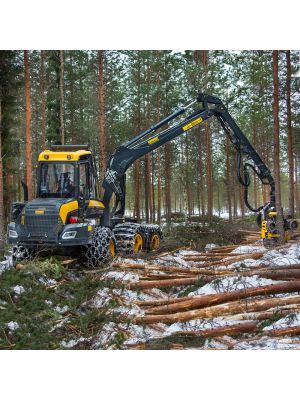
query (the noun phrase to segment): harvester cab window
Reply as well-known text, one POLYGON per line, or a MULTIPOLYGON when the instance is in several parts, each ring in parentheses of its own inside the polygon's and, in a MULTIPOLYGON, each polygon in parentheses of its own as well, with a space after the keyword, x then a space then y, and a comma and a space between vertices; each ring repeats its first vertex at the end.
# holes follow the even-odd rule
POLYGON ((70 198, 75 196, 74 173, 75 169, 73 164, 67 163, 42 163, 41 168, 41 176, 39 188, 39 192, 41 197, 51 197, 70 198))
POLYGON ((89 193, 88 174, 88 165, 87 163, 83 163, 79 165, 79 196, 82 198, 89 198, 89 193))

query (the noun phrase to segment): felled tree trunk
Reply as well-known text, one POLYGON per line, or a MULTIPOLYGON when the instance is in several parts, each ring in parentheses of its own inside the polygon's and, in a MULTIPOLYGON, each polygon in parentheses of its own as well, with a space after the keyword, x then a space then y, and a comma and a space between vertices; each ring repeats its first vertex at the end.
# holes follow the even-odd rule
POLYGON ((173 313, 181 311, 185 311, 194 309, 198 309, 218 304, 226 303, 233 301, 261 295, 266 295, 280 293, 287 293, 295 291, 300 291, 300 281, 296 281, 294 282, 287 282, 279 284, 271 285, 267 285, 253 288, 237 290, 237 291, 214 294, 199 296, 190 299, 182 302, 155 307, 145 310, 149 314, 158 314, 173 313))
POLYGON ((250 321, 252 322, 241 323, 225 326, 197 331, 179 331, 175 332, 172 336, 184 335, 189 336, 214 337, 217 337, 225 335, 233 336, 238 334, 256 331, 258 331, 257 327, 258 323, 257 321, 250 321))
POLYGON ((208 318, 213 318, 225 315, 232 315, 247 312, 253 312, 267 310, 273 307, 291 304, 300 304, 300 296, 292 296, 294 297, 282 298, 271 298, 259 300, 235 301, 237 302, 228 303, 200 309, 164 315, 148 315, 141 317, 134 318, 134 322, 138 324, 151 324, 161 322, 166 323, 183 322, 197 319, 208 318))

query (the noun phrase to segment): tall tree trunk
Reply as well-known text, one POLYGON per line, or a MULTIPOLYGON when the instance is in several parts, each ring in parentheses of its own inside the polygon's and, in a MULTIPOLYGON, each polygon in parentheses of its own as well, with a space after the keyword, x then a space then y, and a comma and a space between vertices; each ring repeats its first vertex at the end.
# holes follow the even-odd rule
POLYGON ((40 84, 41 104, 41 119, 42 149, 46 149, 46 107, 45 86, 45 61, 44 52, 45 51, 41 50, 40 69, 40 84))
POLYGON ((24 52, 24 58, 25 80, 25 91, 26 113, 26 122, 25 145, 25 181, 28 188, 28 197, 30 201, 33 195, 32 186, 32 163, 31 132, 31 110, 30 87, 30 70, 28 56, 28 52, 26 49, 24 52))
MULTIPOLYGON (((257 177, 255 173, 254 175, 253 181, 253 185, 254 203, 254 207, 256 208, 258 207, 257 184, 257 177)), ((257 136, 256 127, 254 124, 253 129, 253 145, 255 149, 257 146, 257 136)))
POLYGON ((5 219, 4 206, 4 199, 3 192, 4 194, 3 177, 3 171, 2 150, 2 118, 1 101, 1 97, 0 100, 0 259, 2 258, 4 254, 5 234, 4 223, 5 219))
MULTIPOLYGON (((161 222, 161 157, 160 148, 158 148, 157 151, 157 221, 159 225, 161 222)), ((157 74, 157 78, 156 82, 157 88, 157 121, 161 120, 160 119, 160 106, 161 108, 160 99, 160 66, 158 63, 157 74)), ((156 53, 157 57, 157 61, 159 64, 160 56, 160 52, 159 49, 156 53)))
POLYGON ((65 137, 64 118, 64 54, 63 50, 59 50, 60 64, 60 77, 59 81, 60 99, 60 130, 61 144, 65 144, 65 137))
POLYGON ((98 50, 98 83, 99 87, 98 91, 99 95, 99 129, 100 151, 99 163, 100 181, 102 182, 105 173, 106 165, 106 156, 105 133, 105 93, 104 70, 104 62, 105 54, 104 50, 98 50))
POLYGON ((286 69, 287 73, 286 84, 286 95, 287 117, 287 125, 288 147, 288 156, 289 178, 289 213, 294 217, 294 174, 293 151, 293 138, 292 133, 291 110, 291 62, 290 53, 289 49, 286 53, 286 69))
POLYGON ((171 145, 169 141, 165 146, 165 175, 165 194, 166 222, 169 223, 171 222, 171 184, 170 186, 171 178, 171 172, 170 168, 171 160, 171 145))
POLYGON ((232 221, 232 206, 231 201, 232 187, 231 183, 230 164, 230 146, 229 139, 226 135, 226 149, 225 147, 226 155, 226 183, 225 181, 226 188, 228 205, 229 221, 232 221))
POLYGON ((150 159, 148 154, 147 154, 144 159, 145 163, 144 162, 145 166, 144 170, 145 172, 144 178, 145 200, 145 213, 146 223, 149 223, 150 221, 149 215, 150 197, 150 193, 151 191, 149 185, 150 163, 150 159))
POLYGON ((157 149, 157 220, 158 224, 161 224, 161 158, 160 149, 157 149))
POLYGON ((282 244, 284 241, 284 234, 283 213, 281 201, 280 173, 280 149, 279 126, 279 92, 278 69, 278 50, 273 50, 273 82, 274 86, 273 99, 274 137, 274 172, 276 203, 277 218, 277 222, 278 232, 280 236, 278 241, 282 244))
MULTIPOLYGON (((213 210, 213 191, 212 184, 213 186, 212 179, 212 164, 211 141, 211 134, 209 122, 205 122, 205 132, 206 154, 206 163, 207 185, 207 210, 208 222, 212 224, 213 210)), ((202 63, 205 69, 207 76, 208 64, 208 50, 202 50, 202 63)))
POLYGON ((141 215, 140 204, 140 162, 141 161, 137 160, 134 165, 134 191, 135 195, 134 210, 134 217, 138 220, 136 221, 140 222, 141 215))
POLYGON ((73 145, 78 144, 77 131, 75 128, 75 110, 74 83, 74 73, 73 58, 73 54, 71 50, 70 55, 70 61, 69 59, 70 67, 70 79, 69 77, 70 83, 70 129, 71 141, 73 145))
MULTIPOLYGON (((145 206, 146 222, 149 223, 152 219, 152 198, 151 175, 151 158, 152 158, 150 153, 145 155, 145 206)), ((149 94, 151 89, 150 86, 150 61, 148 57, 146 68, 146 84, 147 90, 146 103, 146 107, 147 123, 149 124, 151 123, 150 106, 150 101, 149 94)))

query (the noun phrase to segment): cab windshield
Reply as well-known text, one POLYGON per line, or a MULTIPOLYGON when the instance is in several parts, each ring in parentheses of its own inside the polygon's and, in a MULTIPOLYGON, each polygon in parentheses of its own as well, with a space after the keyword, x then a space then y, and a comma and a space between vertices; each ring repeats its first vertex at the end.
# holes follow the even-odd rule
POLYGON ((75 183, 74 185, 75 169, 74 164, 70 163, 58 163, 48 162, 46 163, 41 163, 40 170, 40 182, 38 190, 40 197, 49 197, 70 198, 75 196, 75 183))

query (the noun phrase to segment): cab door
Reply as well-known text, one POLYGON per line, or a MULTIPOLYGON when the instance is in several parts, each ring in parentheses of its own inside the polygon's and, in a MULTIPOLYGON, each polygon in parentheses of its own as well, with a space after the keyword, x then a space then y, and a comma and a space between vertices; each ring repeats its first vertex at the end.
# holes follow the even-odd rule
POLYGON ((79 164, 79 198, 84 205, 84 217, 89 218, 95 219, 97 224, 100 224, 104 208, 103 204, 98 197, 97 182, 96 178, 94 174, 90 162, 83 162, 79 164))

